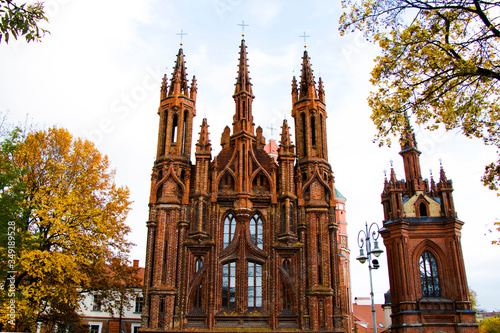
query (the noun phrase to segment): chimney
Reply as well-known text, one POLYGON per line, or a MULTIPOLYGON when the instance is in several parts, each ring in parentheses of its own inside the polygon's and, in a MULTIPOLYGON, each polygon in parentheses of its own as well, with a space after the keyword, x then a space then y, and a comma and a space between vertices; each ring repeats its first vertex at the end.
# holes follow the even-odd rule
POLYGON ((139 260, 133 260, 133 267, 138 268, 139 266, 139 260))

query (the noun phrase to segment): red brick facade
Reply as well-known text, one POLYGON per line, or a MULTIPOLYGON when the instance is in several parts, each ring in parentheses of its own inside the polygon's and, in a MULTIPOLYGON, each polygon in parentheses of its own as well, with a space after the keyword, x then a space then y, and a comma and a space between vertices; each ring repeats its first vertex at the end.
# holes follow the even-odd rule
POLYGON ((389 270, 392 312, 392 331, 408 333, 439 332, 477 332, 477 326, 471 306, 460 240, 463 222, 458 219, 454 207, 452 193, 453 189, 452 181, 448 180, 441 165, 440 179, 437 185, 432 177, 430 183, 422 178, 419 161, 421 152, 417 150, 417 145, 413 131, 408 124, 402 143, 400 154, 403 158, 406 180, 397 180, 393 168, 389 179, 385 180, 382 202, 384 209, 384 224, 380 232, 387 250, 389 270))
POLYGON ((248 71, 246 45, 243 39, 240 48, 239 68, 234 95, 235 109, 231 130, 227 126, 221 136, 222 151, 212 159, 207 120, 203 119, 198 141, 195 145, 195 164, 190 161, 197 87, 195 78, 187 85, 183 51, 179 50, 170 86, 165 76, 161 89, 160 116, 157 155, 152 174, 144 291, 145 297, 141 332, 194 330, 208 331, 226 328, 232 330, 256 328, 260 331, 319 330, 333 332, 352 332, 349 266, 345 213, 345 198, 336 199, 333 174, 327 158, 326 114, 323 85, 321 79, 316 87, 307 51, 304 52, 300 83, 293 77, 292 96, 297 152, 292 142, 287 121, 283 122, 277 162, 264 151, 265 140, 260 127, 254 128, 252 110, 253 94, 248 71))

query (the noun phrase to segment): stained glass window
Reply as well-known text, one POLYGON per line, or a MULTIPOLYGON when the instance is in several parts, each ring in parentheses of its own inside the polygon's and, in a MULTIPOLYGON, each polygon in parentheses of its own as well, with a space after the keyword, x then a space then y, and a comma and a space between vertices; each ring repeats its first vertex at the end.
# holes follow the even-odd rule
POLYGON ((440 297, 439 279, 436 260, 430 251, 425 250, 422 254, 420 258, 420 263, 421 283, 422 287, 423 297, 440 297))

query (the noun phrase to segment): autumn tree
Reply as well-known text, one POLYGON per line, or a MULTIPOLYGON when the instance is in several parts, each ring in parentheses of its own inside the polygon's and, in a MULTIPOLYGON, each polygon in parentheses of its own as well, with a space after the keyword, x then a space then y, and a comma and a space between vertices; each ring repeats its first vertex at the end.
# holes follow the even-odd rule
POLYGON ((110 170, 108 158, 99 152, 90 141, 73 138, 66 129, 54 128, 30 133, 10 147, 9 154, 0 156, 17 172, 17 177, 3 188, 0 201, 16 187, 21 188, 21 200, 17 202, 19 210, 9 217, 8 225, 15 228, 15 256, 9 258, 6 248, 12 244, 1 242, 0 247, 0 271, 3 279, 14 277, 16 316, 13 328, 8 316, 8 307, 12 297, 6 297, 7 281, 2 296, 0 321, 7 329, 14 330, 35 331, 38 322, 51 326, 68 327, 75 331, 79 324, 79 303, 84 293, 99 288, 107 288, 113 281, 103 278, 102 272, 108 272, 116 260, 123 262, 132 244, 125 239, 130 229, 124 222, 130 206, 128 189, 114 184, 114 171, 110 170))
POLYGON ((7 44, 11 35, 16 39, 20 36, 24 36, 27 42, 35 41, 39 41, 43 36, 48 31, 40 27, 40 23, 47 20, 47 19, 44 13, 44 6, 42 2, 36 2, 32 4, 17 4, 11 0, 0 0, 0 43, 2 42, 2 38, 7 44))
POLYGON ((479 333, 500 333, 500 317, 493 316, 495 317, 486 318, 479 322, 479 333))
MULTIPOLYGON (((405 127, 405 116, 411 116, 414 121, 433 131, 441 126, 448 130, 459 129, 466 137, 482 139, 486 145, 493 145, 500 149, 500 37, 499 18, 500 2, 479 0, 361 0, 354 2, 350 0, 341 0, 346 11, 340 18, 340 34, 361 30, 367 39, 380 45, 381 51, 371 75, 371 82, 379 89, 369 95, 368 101, 372 111, 372 118, 378 130, 377 138, 381 144, 390 144, 390 136, 402 133, 405 127)), ((482 182, 492 190, 500 190, 500 158, 487 166, 482 182)))

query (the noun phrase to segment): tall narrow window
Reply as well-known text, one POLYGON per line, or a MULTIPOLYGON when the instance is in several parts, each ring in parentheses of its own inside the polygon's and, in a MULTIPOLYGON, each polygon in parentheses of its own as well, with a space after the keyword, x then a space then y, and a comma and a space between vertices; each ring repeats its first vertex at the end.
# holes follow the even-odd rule
POLYGON ((236 262, 231 262, 223 265, 222 284, 222 306, 228 309, 231 309, 235 307, 236 291, 236 287, 235 283, 236 279, 235 275, 236 275, 236 262))
POLYGON ((176 113, 173 118, 172 125, 172 131, 171 142, 174 143, 176 142, 177 135, 178 123, 178 117, 176 113))
POLYGON ((204 201, 202 204, 202 231, 205 231, 206 229, 206 213, 207 209, 206 204, 204 201))
POLYGON ((440 297, 439 279, 436 260, 430 251, 426 250, 422 254, 420 258, 420 265, 421 283, 422 287, 423 297, 440 297))
POLYGON ((316 132, 315 117, 313 116, 311 116, 311 124, 312 144, 314 146, 316 146, 316 132))
POLYGON ((168 112, 169 111, 165 110, 164 115, 164 127, 162 128, 161 141, 162 139, 161 146, 161 152, 160 150, 161 155, 165 155, 166 153, 166 143, 167 145, 166 139, 167 141, 166 129, 168 125, 168 112))
POLYGON ((421 202, 419 206, 420 217, 426 217, 428 216, 427 212, 427 208, 425 204, 426 203, 421 202))
POLYGON ((188 111, 185 111, 184 114, 184 118, 182 132, 182 153, 180 154, 184 155, 185 154, 186 142, 187 120, 188 122, 188 111))
POLYGON ((197 308, 201 308, 202 302, 202 284, 201 282, 196 291, 194 307, 197 308))
POLYGON ((303 155, 306 156, 307 148, 307 130, 306 132, 307 127, 306 122, 306 118, 305 113, 301 113, 302 130, 303 148, 303 155))
POLYGON ((195 272, 198 272, 203 266, 203 261, 201 257, 197 257, 196 259, 195 266, 195 272))
POLYGON ((224 225, 224 226, 223 248, 225 248, 229 245, 233 238, 236 226, 236 222, 232 214, 230 214, 225 218, 224 225))
POLYGON ((262 237, 263 229, 262 220, 257 214, 255 215, 254 215, 249 224, 250 231, 252 242, 260 249, 264 248, 263 247, 263 235, 262 237))
POLYGON ((282 206, 281 212, 282 228, 282 232, 286 232, 286 207, 284 203, 282 206))
POLYGON ((291 203, 289 206, 289 232, 292 233, 294 232, 294 217, 293 219, 294 214, 293 210, 293 206, 291 203))
POLYGON ((324 136, 324 121, 323 114, 320 114, 320 143, 322 147, 322 157, 326 157, 327 154, 326 149, 326 139, 324 136))
POLYGON ((318 216, 317 221, 317 268, 318 280, 318 284, 323 284, 322 263, 322 251, 321 234, 320 223, 320 219, 318 216))
POLYGON ((242 155, 242 191, 245 191, 245 186, 246 172, 245 174, 246 167, 245 169, 246 163, 246 149, 245 144, 243 144, 242 155))
POLYGON ((246 101, 242 101, 242 112, 243 110, 242 118, 246 118, 246 101))
POLYGON ((248 308, 253 309, 262 308, 262 265, 252 262, 248 262, 248 308))

